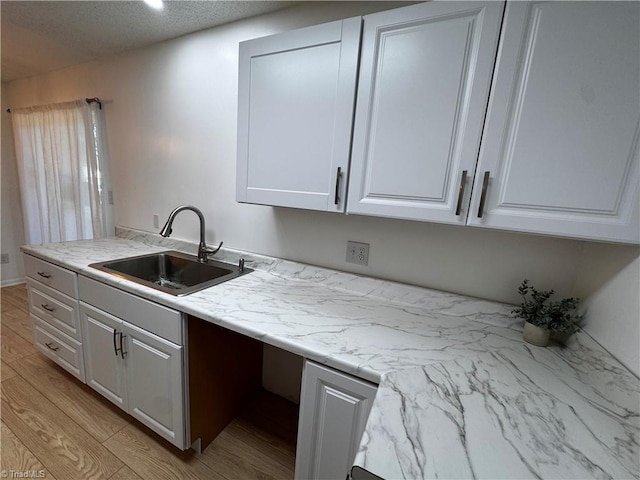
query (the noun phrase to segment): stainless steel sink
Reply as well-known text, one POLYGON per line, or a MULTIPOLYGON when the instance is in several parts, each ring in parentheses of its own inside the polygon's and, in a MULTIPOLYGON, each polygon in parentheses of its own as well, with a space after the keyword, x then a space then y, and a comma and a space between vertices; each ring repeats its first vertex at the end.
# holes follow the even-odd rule
POLYGON ((244 268, 242 259, 239 266, 212 260, 202 264, 197 257, 173 251, 157 253, 91 264, 89 266, 97 269, 163 292, 177 296, 184 295, 219 284, 253 271, 252 269, 244 268))

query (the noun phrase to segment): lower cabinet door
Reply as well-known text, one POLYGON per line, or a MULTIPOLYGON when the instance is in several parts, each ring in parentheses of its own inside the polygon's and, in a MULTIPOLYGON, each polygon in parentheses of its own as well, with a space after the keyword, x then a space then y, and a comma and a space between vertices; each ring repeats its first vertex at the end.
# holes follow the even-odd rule
POLYGON ((125 322, 124 326, 125 348, 124 354, 127 373, 128 410, 130 414, 169 441, 180 448, 184 449, 185 433, 183 390, 183 347, 179 346, 125 322))
POLYGON ((344 479, 350 470, 377 390, 376 385, 306 360, 304 368, 299 420, 295 475, 295 479, 344 479))
POLYGON ((124 410, 127 410, 127 400, 125 374, 120 351, 122 342, 122 320, 81 302, 80 308, 81 322, 84 335, 83 346, 85 357, 86 383, 109 400, 124 410))

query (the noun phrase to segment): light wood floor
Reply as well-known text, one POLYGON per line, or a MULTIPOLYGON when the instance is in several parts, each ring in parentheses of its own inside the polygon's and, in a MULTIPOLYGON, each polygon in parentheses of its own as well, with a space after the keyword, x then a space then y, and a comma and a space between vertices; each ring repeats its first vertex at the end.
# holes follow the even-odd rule
POLYGON ((297 406, 263 391, 216 439, 201 455, 178 450, 70 375, 33 348, 25 285, 1 288, 0 332, 1 344, 0 477, 8 478, 30 477, 63 480, 87 479, 137 480, 208 479, 293 479, 297 415, 297 406))

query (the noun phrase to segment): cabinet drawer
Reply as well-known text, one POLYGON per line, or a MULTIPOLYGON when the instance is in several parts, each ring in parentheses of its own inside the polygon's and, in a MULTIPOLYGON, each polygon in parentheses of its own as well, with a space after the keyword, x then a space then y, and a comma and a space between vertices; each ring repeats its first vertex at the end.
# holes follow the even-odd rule
POLYGON ((94 280, 80 275, 79 284, 80 300, 119 318, 123 319, 147 331, 155 334, 178 345, 183 345, 182 334, 181 313, 94 280))
POLYGON ((63 368, 83 382, 85 382, 85 378, 83 352, 81 343, 71 338, 34 315, 32 315, 34 341, 36 348, 63 368))
POLYGON ((71 271, 48 262, 25 254, 24 257, 24 266, 26 275, 46 285, 56 289, 71 297, 77 298, 77 277, 75 273, 71 271))
POLYGON ((30 311, 38 317, 75 339, 80 341, 82 340, 77 309, 77 302, 76 300, 61 293, 40 283, 28 278, 27 283, 29 290, 30 311))

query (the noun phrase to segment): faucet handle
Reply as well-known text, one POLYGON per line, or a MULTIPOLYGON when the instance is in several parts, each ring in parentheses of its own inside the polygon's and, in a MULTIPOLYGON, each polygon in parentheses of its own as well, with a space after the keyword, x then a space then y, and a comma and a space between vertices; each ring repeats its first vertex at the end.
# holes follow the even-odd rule
POLYGON ((206 250, 206 254, 209 255, 213 256, 214 255, 220 250, 223 244, 223 242, 220 242, 219 246, 215 249, 207 248, 206 250))

